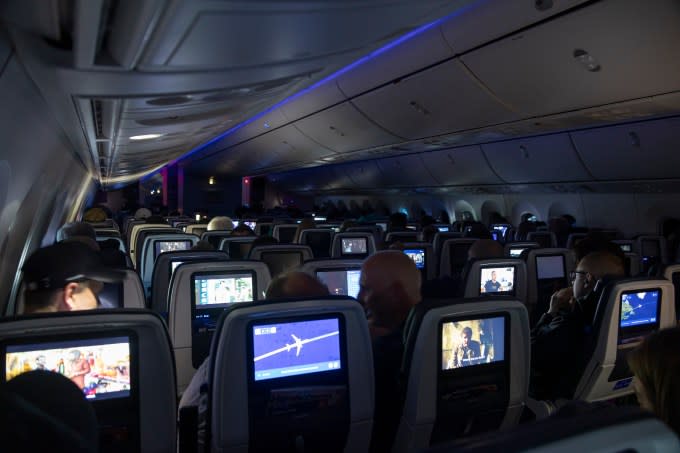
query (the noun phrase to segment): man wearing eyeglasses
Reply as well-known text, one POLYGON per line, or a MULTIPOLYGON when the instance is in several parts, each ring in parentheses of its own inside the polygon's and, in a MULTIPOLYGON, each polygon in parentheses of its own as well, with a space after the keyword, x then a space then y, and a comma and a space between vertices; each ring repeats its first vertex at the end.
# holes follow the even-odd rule
POLYGON ((589 253, 578 264, 576 269, 571 275, 572 286, 555 292, 551 298, 549 311, 542 316, 531 332, 531 368, 532 372, 530 394, 535 398, 542 400, 564 398, 571 399, 588 359, 584 355, 585 331, 591 324, 599 297, 599 293, 594 291, 597 281, 605 277, 617 278, 625 276, 624 265, 620 258, 608 252, 600 252, 589 253))

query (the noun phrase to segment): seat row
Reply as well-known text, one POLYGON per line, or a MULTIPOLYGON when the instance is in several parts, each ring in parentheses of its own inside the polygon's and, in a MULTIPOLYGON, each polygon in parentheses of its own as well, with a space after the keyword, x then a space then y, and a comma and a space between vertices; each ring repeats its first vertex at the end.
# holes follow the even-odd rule
MULTIPOLYGON (((374 380, 371 341, 363 308, 352 298, 332 297, 294 301, 237 303, 222 309, 212 324, 196 305, 194 297, 190 308, 171 316, 168 328, 160 316, 148 310, 114 310, 9 318, 0 321, 0 348, 6 368, 6 379, 38 367, 69 375, 72 369, 88 370, 79 384, 98 414, 102 441, 130 451, 171 451, 175 450, 177 379, 183 379, 182 364, 189 359, 194 364, 203 360, 194 350, 200 348, 209 360, 209 379, 206 396, 210 451, 265 450, 275 446, 282 451, 306 450, 367 451, 373 423, 374 380), (201 321, 188 332, 177 326, 180 317, 201 321), (174 343, 182 332, 191 347, 190 359, 185 346, 174 343), (212 330, 212 341, 194 343, 196 336, 212 330)), ((403 383, 403 410, 393 451, 410 452, 477 433, 505 429, 518 424, 525 406, 530 405, 542 418, 556 409, 547 402, 532 402, 529 397, 529 320, 525 305, 512 297, 426 300, 412 310, 404 330, 405 351, 399 380, 403 383)), ((591 357, 573 398, 588 401, 602 401, 633 393, 632 378, 624 356, 649 332, 675 325, 674 288, 668 280, 628 279, 613 282, 603 291, 595 316, 591 357), (630 312, 632 296, 641 308, 638 314, 630 312)), ((177 269, 181 274, 192 273, 193 287, 177 287, 177 291, 194 292, 213 271, 188 263, 177 269)), ((192 417, 181 420, 180 429, 192 439, 197 428, 192 417)), ((177 293, 172 302, 177 305, 181 297, 177 293)))

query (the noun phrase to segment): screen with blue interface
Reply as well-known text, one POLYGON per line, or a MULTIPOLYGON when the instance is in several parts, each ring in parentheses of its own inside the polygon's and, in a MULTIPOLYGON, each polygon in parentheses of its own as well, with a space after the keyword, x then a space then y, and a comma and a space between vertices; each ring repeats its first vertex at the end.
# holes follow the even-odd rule
POLYGON ((649 291, 630 292, 626 292, 621 295, 620 323, 620 327, 627 327, 651 324, 655 324, 657 320, 658 307, 660 292, 659 290, 647 290, 649 291))
POLYGON ((405 249, 404 252, 416 265, 418 269, 425 269, 425 249, 405 249))
POLYGON ((449 231, 449 227, 447 226, 440 226, 438 227, 437 227, 439 232, 447 232, 449 231))
POLYGON ((340 269, 336 270, 318 270, 315 275, 326 285, 331 295, 342 295, 357 298, 360 288, 359 282, 361 270, 359 269, 340 269))
POLYGON ((253 361, 254 381, 260 381, 298 375, 333 371, 342 369, 340 335, 340 323, 338 318, 285 322, 252 326, 253 361))
POLYGON ((516 258, 520 257, 523 251, 527 249, 525 248, 510 247, 509 253, 510 257, 516 258))

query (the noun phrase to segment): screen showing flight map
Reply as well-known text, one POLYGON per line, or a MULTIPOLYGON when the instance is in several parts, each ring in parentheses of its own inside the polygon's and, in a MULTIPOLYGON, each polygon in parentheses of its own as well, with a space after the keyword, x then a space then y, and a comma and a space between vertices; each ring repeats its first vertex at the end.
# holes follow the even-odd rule
POLYGON ((296 322, 286 322, 257 325, 252 325, 252 332, 254 381, 259 381, 313 373, 333 371, 342 369, 341 354, 340 327, 339 318, 300 321, 296 322))

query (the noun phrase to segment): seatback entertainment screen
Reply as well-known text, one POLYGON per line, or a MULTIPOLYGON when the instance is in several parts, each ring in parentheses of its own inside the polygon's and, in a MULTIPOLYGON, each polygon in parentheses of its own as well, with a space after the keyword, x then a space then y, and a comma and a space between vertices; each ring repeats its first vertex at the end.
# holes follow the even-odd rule
POLYGON ((154 257, 157 258, 159 254, 166 252, 185 250, 189 250, 192 245, 192 241, 156 241, 155 244, 155 252, 154 257))
POLYGON ((417 269, 424 269, 426 264, 426 249, 422 248, 418 248, 416 249, 405 249, 404 252, 416 265, 417 269))
POLYGON ((367 238, 342 238, 341 240, 342 254, 344 255, 367 254, 367 238))
POLYGON ((316 275, 327 287, 331 295, 343 295, 357 298, 360 288, 359 282, 361 271, 358 269, 321 269, 316 271, 316 275))
POLYGON ((253 274, 245 272, 237 273, 211 274, 202 275, 198 274, 192 275, 196 309, 225 307, 232 303, 245 302, 250 302, 254 300, 254 289, 253 274))
POLYGON ((442 323, 441 338, 441 344, 442 370, 449 370, 504 361, 505 357, 505 343, 506 317, 500 316, 490 318, 461 320, 442 323))
POLYGON ((502 266, 498 267, 484 267, 480 268, 480 294, 510 294, 514 292, 515 288, 515 266, 502 266))
POLYGON ((88 400, 99 400, 129 397, 132 387, 130 368, 131 363, 130 338, 125 337, 93 338, 64 341, 31 343, 32 344, 8 344, 5 349, 5 379, 9 380, 22 373, 35 370, 43 370, 57 372, 67 377, 79 387, 88 400))
POLYGON ((346 365, 342 363, 341 356, 340 325, 339 318, 335 318, 251 325, 251 337, 253 356, 253 380, 258 381, 282 378, 292 376, 341 370, 346 365))

